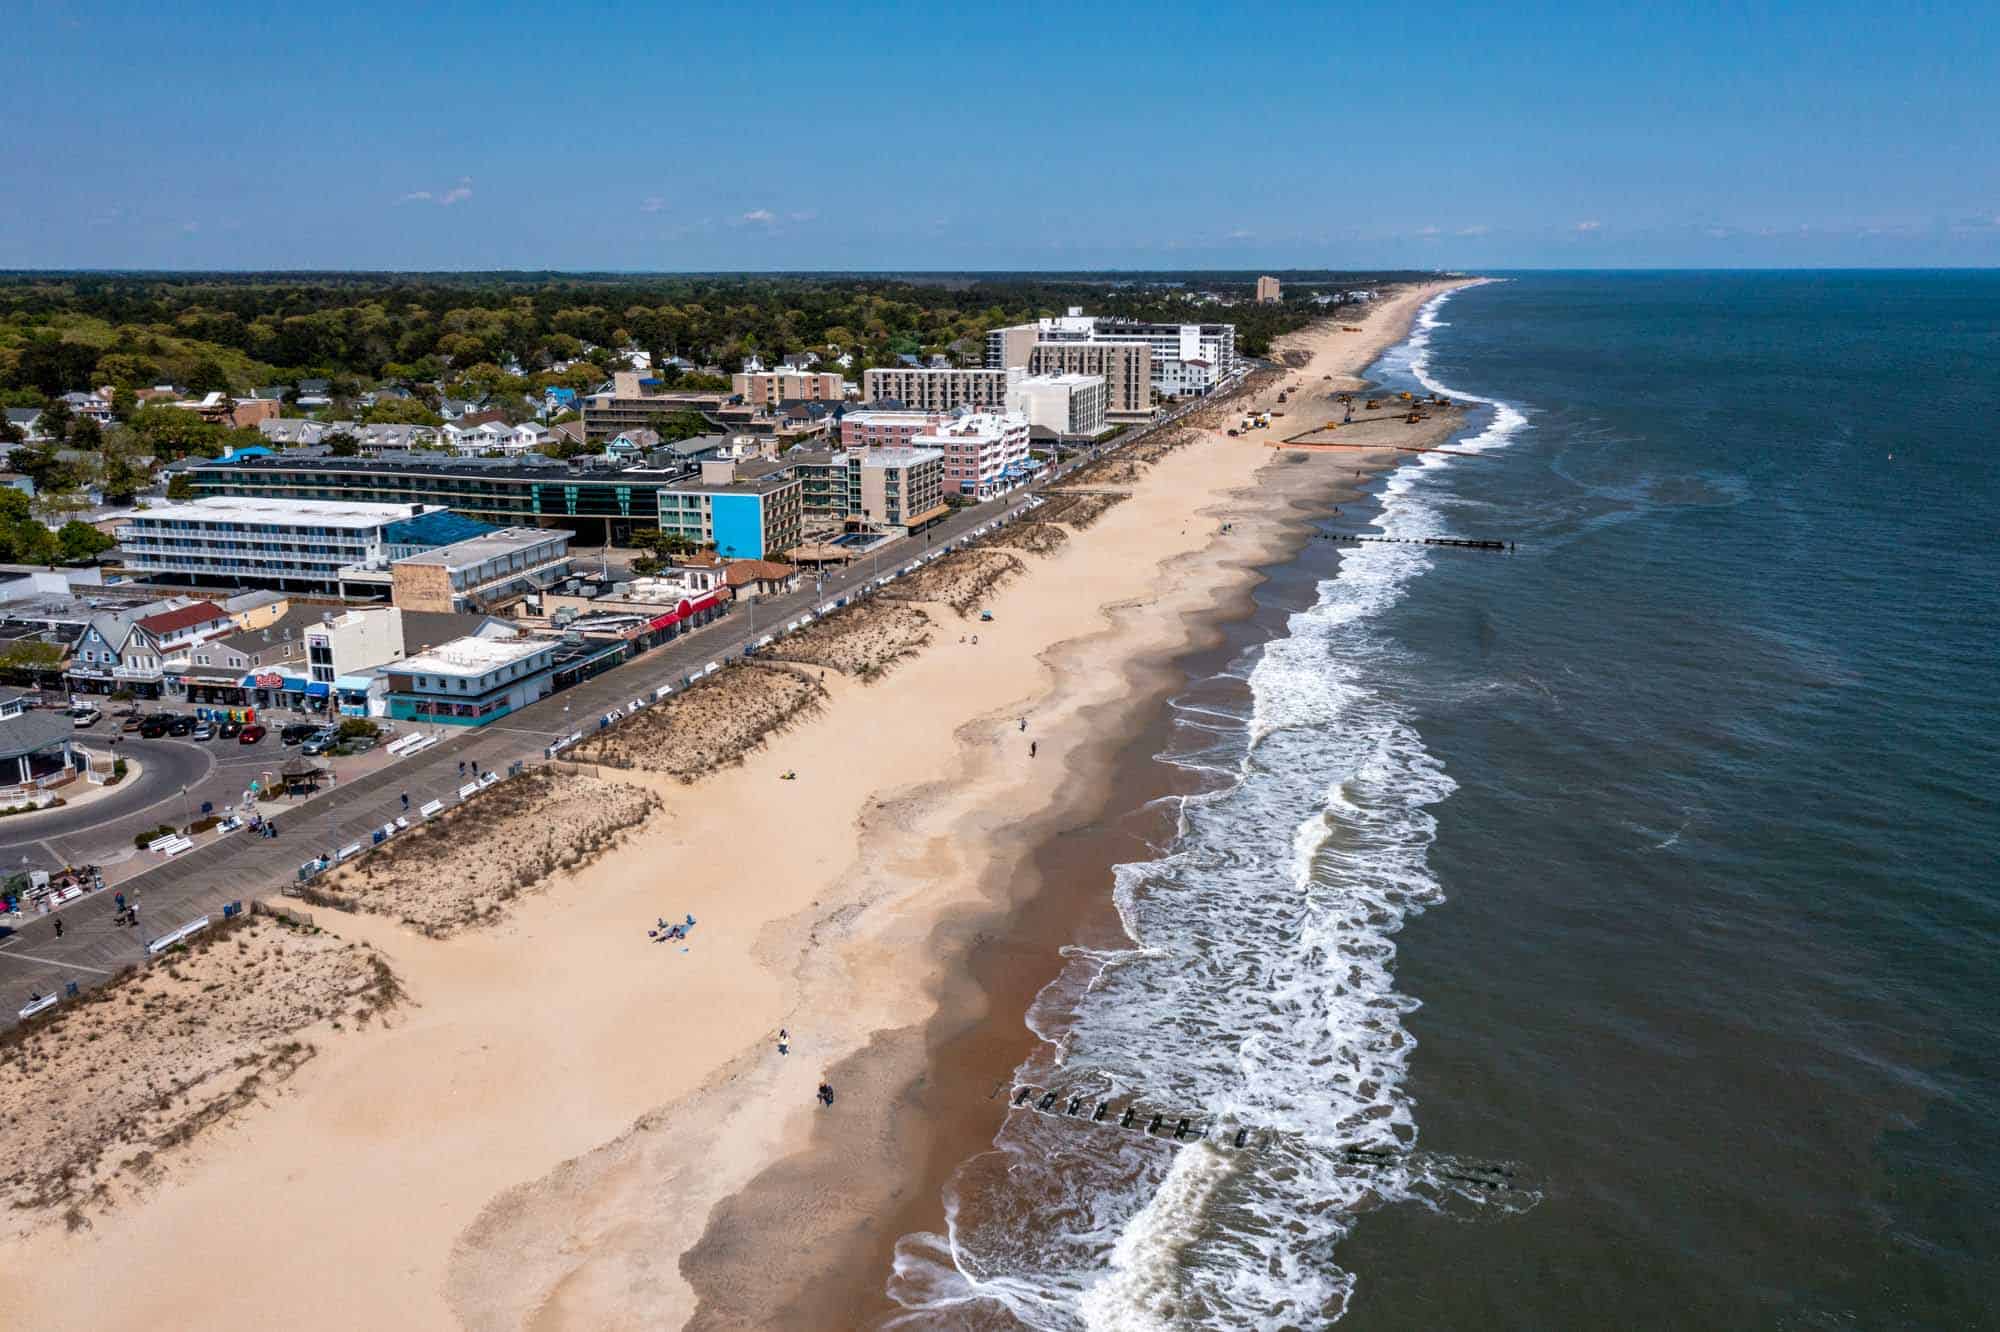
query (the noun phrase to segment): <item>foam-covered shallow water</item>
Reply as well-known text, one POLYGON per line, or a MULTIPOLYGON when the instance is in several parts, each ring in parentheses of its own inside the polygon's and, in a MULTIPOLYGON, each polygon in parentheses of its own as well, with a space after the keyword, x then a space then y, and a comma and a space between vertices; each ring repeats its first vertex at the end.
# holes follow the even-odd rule
POLYGON ((1484 399, 1459 456, 1431 455, 1375 484, 1375 501, 1328 522, 1342 530, 1516 539, 1518 554, 1310 545, 1259 597, 1290 597, 1291 614, 1246 621, 1227 669, 1181 693, 1163 760, 1196 781, 1155 854, 1107 877, 1131 946, 1073 952, 1027 1018, 1044 1043, 1017 1080, 1075 1097, 1203 1115, 1216 1130, 1190 1148, 1023 1109, 951 1181, 945 1234, 906 1236, 889 1286, 907 1326, 1077 1329, 1399 1327, 1996 1327, 2000 1005, 1995 783, 2000 780, 2000 575, 1995 563, 2000 277, 1962 274, 1534 275, 1453 295, 1375 369, 1378 379, 1484 399), (1239 1125, 1269 1146, 1246 1154, 1227 1146, 1239 1125))
MULTIPOLYGON (((899 1254, 895 1296, 926 1316, 993 1303, 1032 1327, 1120 1329, 1184 1324, 1265 1329, 1309 1325, 1339 1316, 1352 1280, 1325 1256, 1363 1205, 1413 1189, 1410 1168, 1357 1169, 1343 1153, 1355 1146, 1405 1153, 1419 1136, 1403 1077, 1413 1042, 1401 1019, 1415 1004, 1393 983, 1394 935, 1408 916, 1442 900, 1426 862, 1435 805, 1454 790, 1385 681, 1410 664, 1374 625, 1432 565, 1425 548, 1380 545, 1349 549, 1281 636, 1246 649, 1230 667, 1234 691, 1204 681, 1177 700, 1175 742, 1160 758, 1204 775, 1208 789, 1180 799, 1176 833, 1155 859, 1115 866, 1112 889, 1132 947, 1108 953, 1077 950, 1028 1018, 1046 1044, 1017 1080, 1076 1096, 1194 1113, 1214 1124, 1210 1141, 1189 1149, 1021 1109, 1010 1116, 991 1153, 961 1169, 949 1196, 950 1235, 909 1238, 899 1254), (1267 1146, 1252 1154, 1226 1147, 1241 1127, 1267 1146)), ((1389 481, 1366 530, 1403 537, 1446 534, 1449 522, 1427 501, 1423 467, 1389 481)), ((1420 380, 1436 306, 1379 372, 1398 383, 1420 380)), ((1517 410, 1495 404, 1466 448, 1500 448, 1526 423, 1517 410)))

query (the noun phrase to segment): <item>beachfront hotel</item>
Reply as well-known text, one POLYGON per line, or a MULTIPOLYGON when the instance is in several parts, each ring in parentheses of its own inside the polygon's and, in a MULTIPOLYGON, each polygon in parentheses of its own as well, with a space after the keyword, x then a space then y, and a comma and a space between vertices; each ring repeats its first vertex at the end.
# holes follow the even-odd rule
POLYGON ((1065 347, 1142 346, 1147 350, 1141 381, 1161 396, 1175 397, 1204 394, 1239 369, 1235 325, 1223 323, 1171 324, 1083 314, 1080 307, 1071 307, 1067 314, 989 331, 986 343, 986 365, 990 370, 1023 365, 1035 373, 1104 373, 1111 390, 1110 413, 1116 416, 1151 410, 1150 399, 1142 407, 1128 382, 1138 368, 1125 361, 1116 369, 1071 363, 1056 349, 1065 347))
POLYGON ((1091 439, 1108 429, 1109 388, 1102 375, 1064 374, 1024 376, 1010 382, 1007 409, 1027 417, 1033 436, 1066 439, 1091 439))
POLYGON ((915 448, 939 451, 943 456, 943 486, 947 493, 984 501, 1024 483, 1032 473, 1029 452, 1029 426, 1026 418, 1017 414, 968 413, 944 418, 939 425, 916 434, 911 441, 915 448))
POLYGON ((1126 342, 1064 341, 1033 344, 1028 354, 1027 370, 1034 376, 1086 375, 1103 379, 1106 384, 1106 415, 1114 421, 1144 421, 1153 414, 1152 350, 1149 344, 1126 342))
POLYGON ((461 515, 504 527, 539 526, 566 529, 587 542, 626 543, 634 531, 655 527, 687 533, 713 531, 720 502, 724 528, 749 559, 796 544, 798 507, 750 465, 722 481, 703 463, 700 471, 687 467, 574 466, 535 454, 509 459, 456 458, 430 453, 361 458, 334 457, 319 449, 288 451, 284 454, 191 461, 184 468, 198 496, 247 497, 313 501, 339 500, 424 506, 444 506, 461 515))
POLYGON ((870 403, 894 401, 910 411, 942 412, 961 406, 996 411, 1006 408, 1009 381, 1020 376, 1021 370, 1017 366, 1012 372, 1006 368, 966 369, 938 368, 871 368, 864 372, 863 401, 870 403))
POLYGON ((868 529, 902 536, 942 520, 950 511, 945 502, 945 455, 940 449, 890 446, 853 451, 813 452, 795 451, 786 457, 795 467, 802 483, 805 514, 809 523, 868 529))
POLYGON ((461 638, 387 666, 388 714, 391 718, 459 725, 481 725, 518 710, 553 692, 552 676, 560 640, 517 636, 509 638, 461 638))
POLYGON ((200 498, 136 510, 116 532, 126 569, 138 574, 184 578, 201 584, 250 584, 328 593, 337 592, 343 568, 386 562, 398 526, 439 510, 435 505, 344 500, 234 496, 200 498))

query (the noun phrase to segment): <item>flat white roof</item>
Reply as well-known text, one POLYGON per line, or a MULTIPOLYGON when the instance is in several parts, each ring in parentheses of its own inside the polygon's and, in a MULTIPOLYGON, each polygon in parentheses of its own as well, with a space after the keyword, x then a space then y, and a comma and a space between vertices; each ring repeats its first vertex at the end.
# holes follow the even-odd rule
POLYGON ((1088 385, 1106 383, 1105 376, 1071 372, 1058 374, 1048 374, 1025 377, 1016 382, 1022 387, 1057 387, 1076 388, 1088 385))
POLYGON ((847 456, 859 458, 863 467, 905 467, 927 461, 943 460, 944 454, 940 450, 928 448, 895 446, 856 451, 847 456))
POLYGON ((404 557, 394 563, 410 565, 435 565, 451 568, 472 566, 493 558, 557 542, 566 543, 575 536, 574 532, 562 529, 530 527, 510 527, 404 557))
POLYGON ((440 510, 443 506, 344 501, 246 497, 208 497, 185 502, 156 505, 131 517, 142 522, 242 523, 281 526, 314 526, 364 529, 383 526, 396 521, 440 510))
POLYGON ((558 645, 552 640, 521 637, 498 639, 466 637, 451 641, 429 651, 392 664, 398 674, 431 674, 449 676, 478 676, 545 651, 551 651, 558 645))

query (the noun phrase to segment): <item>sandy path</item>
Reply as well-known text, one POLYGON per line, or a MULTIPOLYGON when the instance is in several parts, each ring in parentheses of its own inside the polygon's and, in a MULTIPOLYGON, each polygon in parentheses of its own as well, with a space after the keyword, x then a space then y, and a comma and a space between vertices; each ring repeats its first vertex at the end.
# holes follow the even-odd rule
MULTIPOLYGON (((957 643, 957 617, 934 615, 950 632, 874 687, 829 674, 827 712, 692 788, 654 777, 667 810, 579 877, 562 876, 495 930, 432 941, 387 921, 348 917, 322 923, 379 946, 405 981, 411 1002, 383 1032, 332 1038, 269 1108, 245 1115, 147 1202, 108 1214, 91 1231, 0 1248, 17 1281, 0 1286, 0 1327, 258 1327, 602 1327, 678 1325, 694 1307, 677 1265, 718 1201, 809 1140, 819 1072, 884 1031, 923 1022, 935 1000, 934 929, 955 910, 977 904, 992 857, 1022 855, 1007 830, 1049 800, 1067 750, 1086 737, 1063 720, 1120 698, 1122 660, 1174 651, 1196 617, 1259 551, 1254 505, 1233 501, 1231 535, 1207 511, 1251 484, 1269 449, 1213 435, 1164 459, 1124 502, 995 594, 977 646, 957 643), (686 952, 646 940, 654 917, 693 913, 700 921, 686 952), (1042 749, 1031 761, 1013 718, 1026 711, 1042 749), (796 1052, 781 1059, 771 1041, 779 1025, 794 1029, 796 1052)), ((1414 293, 1375 310, 1369 335, 1321 335, 1325 364, 1359 368, 1406 327, 1414 293)))

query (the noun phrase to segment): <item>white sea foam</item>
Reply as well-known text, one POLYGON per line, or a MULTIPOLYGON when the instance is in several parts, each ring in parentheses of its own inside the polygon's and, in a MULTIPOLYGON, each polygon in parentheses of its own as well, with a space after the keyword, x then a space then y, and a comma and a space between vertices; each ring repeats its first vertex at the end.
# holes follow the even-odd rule
MULTIPOLYGON (((1240 717, 1208 701, 1177 706, 1177 749, 1161 757, 1230 779, 1181 802, 1175 835, 1154 859, 1116 866, 1111 891, 1132 947, 1116 951, 1075 949, 1026 1017, 1044 1045, 1016 1074, 1021 1084, 1213 1119, 1210 1141, 1182 1149, 1144 1135, 1022 1109, 1008 1115, 990 1153, 961 1168, 947 1193, 947 1235, 905 1237, 890 1286, 911 1327, 944 1321, 947 1308, 998 1302, 1029 1327, 1124 1332, 1188 1326, 1263 1329, 1324 1325, 1342 1315, 1354 1281, 1327 1258, 1362 1206, 1422 1184, 1399 1173, 1363 1172, 1346 1163, 1343 1147, 1410 1148, 1418 1132, 1403 1073, 1414 1044, 1401 1020, 1417 1003, 1394 988, 1394 937, 1408 915, 1443 900, 1426 862, 1436 825, 1428 809, 1455 788, 1415 731, 1394 687, 1403 654, 1376 626, 1434 559, 1424 547, 1376 545, 1347 550, 1311 608, 1290 617, 1286 633, 1235 665, 1251 695, 1240 717), (1241 1125, 1270 1143, 1253 1157, 1220 1146, 1241 1125)), ((1388 536, 1444 535, 1446 508, 1431 501, 1432 477, 1449 459, 1436 454, 1386 480, 1376 527, 1388 536)), ((1424 308, 1412 337, 1388 358, 1387 372, 1492 408, 1490 421, 1466 447, 1496 448, 1527 423, 1515 408, 1436 385, 1427 364, 1441 299, 1424 308)))

